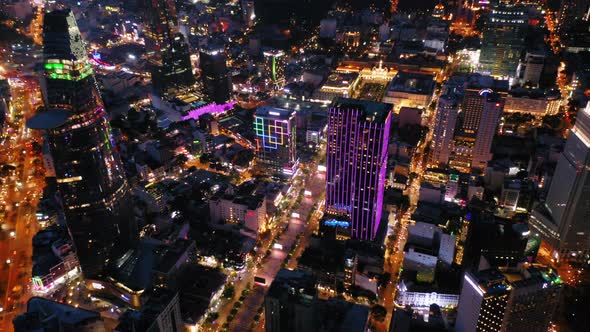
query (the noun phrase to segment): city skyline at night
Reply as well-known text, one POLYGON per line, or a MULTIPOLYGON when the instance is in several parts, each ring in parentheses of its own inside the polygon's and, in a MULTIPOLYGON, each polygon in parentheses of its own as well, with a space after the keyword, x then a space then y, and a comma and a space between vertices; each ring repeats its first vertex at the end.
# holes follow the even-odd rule
POLYGON ((36 0, 5 0, 0 7, 0 331, 139 332, 143 331, 258 332, 563 331, 590 331, 590 225, 590 0, 237 0, 40 1, 36 0))

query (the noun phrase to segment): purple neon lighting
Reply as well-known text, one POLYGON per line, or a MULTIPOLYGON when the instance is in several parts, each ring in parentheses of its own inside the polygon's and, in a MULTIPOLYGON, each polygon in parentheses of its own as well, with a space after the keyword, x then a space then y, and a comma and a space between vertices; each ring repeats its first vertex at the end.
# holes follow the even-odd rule
POLYGON ((235 105, 236 101, 231 101, 227 103, 219 105, 213 102, 213 103, 194 109, 189 111, 187 115, 182 117, 182 120, 185 121, 191 119, 197 120, 201 115, 209 113, 210 114, 218 114, 223 113, 229 110, 233 109, 234 105, 235 105))
POLYGON ((382 214, 382 209, 387 161, 387 148, 391 118, 389 114, 385 121, 380 123, 363 120, 363 112, 357 109, 331 109, 329 113, 328 126, 328 133, 326 185, 326 212, 343 213, 342 206, 349 206, 350 210, 346 213, 351 221, 351 237, 360 239, 371 240, 376 236, 382 214))

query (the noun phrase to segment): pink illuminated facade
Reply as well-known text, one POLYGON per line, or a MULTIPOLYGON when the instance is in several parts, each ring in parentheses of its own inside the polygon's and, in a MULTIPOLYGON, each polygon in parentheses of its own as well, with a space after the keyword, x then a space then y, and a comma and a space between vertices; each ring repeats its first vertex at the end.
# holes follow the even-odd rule
POLYGON ((382 214, 383 199, 387 161, 387 150, 391 121, 391 106, 386 104, 362 101, 343 98, 337 98, 329 112, 327 137, 326 176, 326 214, 328 218, 325 226, 349 224, 350 238, 373 240, 377 234, 382 214))
POLYGON ((221 105, 214 103, 209 104, 189 111, 187 115, 183 116, 182 119, 184 121, 192 119, 197 120, 201 115, 209 113, 210 114, 219 114, 232 110, 236 102, 234 101, 229 102, 221 105))

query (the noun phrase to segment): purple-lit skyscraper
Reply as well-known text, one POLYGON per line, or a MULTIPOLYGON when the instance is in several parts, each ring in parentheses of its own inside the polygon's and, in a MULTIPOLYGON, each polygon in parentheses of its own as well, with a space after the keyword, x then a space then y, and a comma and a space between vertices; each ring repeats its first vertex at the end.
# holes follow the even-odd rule
POLYGON ((323 222, 323 228, 336 227, 342 230, 348 228, 348 233, 351 238, 367 240, 373 240, 377 233, 382 214, 382 208, 387 162, 387 150, 391 120, 391 105, 386 104, 343 98, 337 98, 330 109, 328 119, 326 167, 326 216, 323 222))

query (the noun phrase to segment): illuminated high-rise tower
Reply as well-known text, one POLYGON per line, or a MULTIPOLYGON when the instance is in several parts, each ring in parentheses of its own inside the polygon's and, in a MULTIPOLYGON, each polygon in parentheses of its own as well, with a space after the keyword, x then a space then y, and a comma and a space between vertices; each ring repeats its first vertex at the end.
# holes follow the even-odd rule
POLYGON ((200 62, 201 76, 204 90, 209 99, 221 105, 230 99, 232 90, 231 77, 228 69, 226 63, 225 47, 222 45, 212 45, 214 44, 201 48, 200 55, 200 62))
POLYGON ((561 258, 586 262, 590 260, 590 223, 588 222, 590 214, 590 104, 578 112, 576 123, 570 134, 563 152, 560 157, 550 186, 545 205, 537 208, 532 214, 530 224, 535 232, 554 249, 556 254, 561 258))
POLYGON ((155 94, 161 97, 166 97, 177 91, 193 85, 195 81, 192 71, 189 49, 184 37, 179 31, 175 0, 145 0, 143 8, 144 12, 144 31, 146 50, 151 67, 152 79, 152 83, 155 94))
POLYGON ((326 165, 327 170, 326 179, 326 214, 328 218, 323 224, 334 225, 338 227, 348 224, 350 238, 373 240, 376 236, 382 214, 382 208, 387 162, 387 150, 391 121, 391 106, 387 104, 343 98, 337 98, 329 110, 328 119, 326 165))
POLYGON ((264 60, 264 71, 266 78, 270 80, 270 84, 272 85, 273 89, 278 90, 282 88, 285 84, 285 78, 286 56, 284 52, 280 50, 268 50, 263 52, 264 60))
POLYGON ((458 312, 455 327, 455 331, 459 332, 478 331, 502 331, 503 321, 510 294, 510 286, 506 281, 505 276, 496 269, 490 269, 471 273, 467 272, 464 276, 458 308, 458 312))
POLYGON ((432 164, 445 165, 448 163, 450 155, 452 151, 453 144, 453 140, 457 118, 460 107, 460 98, 449 94, 441 96, 438 101, 437 111, 433 131, 433 135, 431 143, 431 160, 432 164))
POLYGON ((134 225, 128 186, 122 165, 115 147, 107 118, 81 36, 71 10, 56 10, 45 14, 43 32, 43 72, 41 80, 45 109, 26 123, 32 129, 43 129, 53 158, 58 186, 65 212, 67 225, 74 242, 83 272, 88 279, 100 276, 106 264, 123 253, 136 237, 137 231, 134 225))
POLYGON ((528 21, 526 9, 520 5, 502 4, 493 7, 489 16, 486 20, 484 25, 480 61, 482 73, 489 74, 494 76, 515 77, 517 68, 521 53, 525 46, 525 38, 528 21))
POLYGON ((492 159, 491 150, 492 143, 504 105, 503 93, 499 91, 495 91, 489 88, 481 89, 476 85, 472 86, 468 86, 465 91, 462 104, 462 111, 459 116, 460 124, 456 131, 453 143, 453 151, 449 163, 451 167, 464 172, 469 172, 472 170, 481 171, 485 170, 488 161, 492 159))
POLYGON ((256 156, 257 164, 265 167, 273 173, 279 173, 289 176, 293 174, 297 165, 296 152, 296 146, 295 117, 294 112, 289 110, 276 108, 265 106, 261 106, 256 110, 254 121, 254 128, 256 136, 257 147, 256 156))

